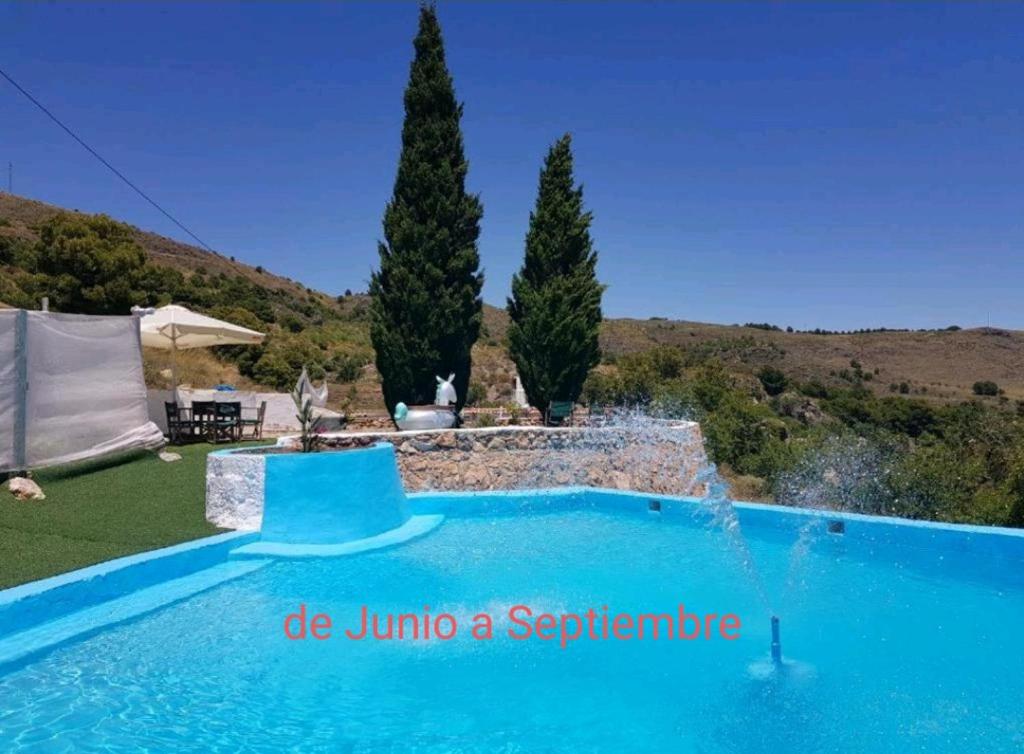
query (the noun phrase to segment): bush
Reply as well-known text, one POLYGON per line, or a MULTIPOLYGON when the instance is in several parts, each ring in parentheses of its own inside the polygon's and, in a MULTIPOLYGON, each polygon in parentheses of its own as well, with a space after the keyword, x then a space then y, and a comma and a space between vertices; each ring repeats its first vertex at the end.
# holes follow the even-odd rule
POLYGON ((279 353, 269 352, 263 354, 255 363, 252 368, 251 377, 258 382, 282 391, 293 386, 299 375, 279 353))
POLYGON ((488 413, 475 414, 475 426, 478 428, 496 427, 497 421, 494 415, 488 412, 488 413))
POLYGON ((972 389, 974 394, 980 396, 995 396, 999 394, 999 389, 997 384, 991 381, 978 381, 973 384, 972 389))
POLYGON ((877 422, 891 431, 917 438, 926 432, 931 432, 936 428, 938 419, 935 412, 928 404, 916 399, 907 399, 891 397, 878 400, 876 414, 877 422))
POLYGON ((659 382, 658 374, 653 362, 643 354, 631 354, 621 358, 618 363, 618 378, 615 388, 616 394, 611 402, 619 405, 640 406, 648 406, 652 401, 659 382))
POLYGON ((337 354, 324 366, 327 371, 334 374, 337 381, 343 383, 348 383, 355 382, 362 374, 363 368, 367 362, 367 359, 353 354, 337 354))
POLYGON ((694 376, 692 387, 694 397, 698 405, 703 411, 708 412, 718 409, 734 389, 731 378, 720 363, 712 361, 699 368, 694 376))
POLYGON ((479 382, 474 381, 469 384, 465 404, 471 406, 477 406, 486 401, 487 397, 487 390, 485 386, 479 382))
POLYGON ((684 355, 680 349, 672 346, 658 346, 644 353, 642 358, 646 359, 657 378, 661 380, 672 380, 681 376, 684 364, 684 355))
POLYGON ((801 384, 798 388, 799 392, 807 397, 824 399, 829 397, 830 393, 827 387, 817 380, 811 380, 801 384))
POLYGON ((620 387, 620 382, 617 376, 603 372, 593 371, 588 375, 582 390, 581 399, 588 406, 599 406, 614 405, 618 403, 621 392, 620 387))
POLYGON ((307 368, 310 377, 315 380, 323 379, 326 375, 324 364, 324 354, 320 347, 305 337, 280 333, 276 333, 267 339, 259 354, 250 367, 239 364, 240 372, 256 381, 279 390, 291 390, 299 376, 303 367, 307 368))
POLYGON ((767 407, 757 405, 736 393, 721 399, 714 412, 708 414, 703 418, 702 425, 709 453, 716 463, 727 463, 741 473, 752 473, 752 459, 760 455, 772 439, 780 439, 781 422, 775 418, 767 407))
POLYGON ((779 395, 785 391, 788 384, 788 380, 782 371, 774 367, 764 366, 757 374, 759 381, 767 394, 773 397, 779 395))
POLYGON ((51 303, 57 311, 93 314, 126 315, 132 306, 146 300, 139 283, 147 264, 144 252, 135 240, 131 228, 104 215, 84 216, 63 213, 50 218, 40 227, 36 253, 38 271, 49 277, 51 303))

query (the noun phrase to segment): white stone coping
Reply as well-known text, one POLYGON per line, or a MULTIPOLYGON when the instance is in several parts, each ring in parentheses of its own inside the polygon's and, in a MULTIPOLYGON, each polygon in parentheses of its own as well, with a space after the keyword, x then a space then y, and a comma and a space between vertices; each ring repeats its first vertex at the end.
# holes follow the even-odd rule
MULTIPOLYGON (((414 430, 367 430, 355 432, 343 431, 324 433, 318 436, 326 439, 333 438, 377 438, 386 440, 390 435, 400 439, 426 435, 441 435, 449 433, 456 433, 468 436, 483 436, 518 433, 570 434, 585 431, 628 431, 628 426, 616 425, 557 426, 559 427, 522 425, 510 425, 506 426, 461 428, 445 428, 414 430)), ((699 424, 693 421, 683 420, 663 420, 665 427, 691 432, 699 430, 699 424)), ((277 438, 277 445, 288 445, 299 439, 299 435, 287 435, 277 438)))

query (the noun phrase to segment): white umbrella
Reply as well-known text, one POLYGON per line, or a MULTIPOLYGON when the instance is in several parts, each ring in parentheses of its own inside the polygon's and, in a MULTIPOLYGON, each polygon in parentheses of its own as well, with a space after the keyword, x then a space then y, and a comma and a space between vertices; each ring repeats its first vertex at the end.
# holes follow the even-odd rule
POLYGON ((263 341, 264 334, 227 322, 196 313, 182 306, 172 304, 153 310, 133 310, 140 314, 140 330, 142 346, 171 350, 173 391, 177 390, 176 350, 226 345, 238 345, 257 344, 263 341))

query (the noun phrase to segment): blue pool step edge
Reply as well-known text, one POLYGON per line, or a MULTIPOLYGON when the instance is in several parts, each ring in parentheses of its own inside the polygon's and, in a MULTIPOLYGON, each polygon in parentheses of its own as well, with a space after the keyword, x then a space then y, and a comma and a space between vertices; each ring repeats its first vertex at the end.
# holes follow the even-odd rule
POLYGON ((6 636, 121 597, 144 588, 198 572, 227 561, 230 550, 259 538, 258 533, 232 531, 115 559, 0 591, 0 641, 6 636))
POLYGON ((158 583, 138 590, 124 596, 69 613, 61 617, 0 639, 0 673, 12 670, 61 645, 99 633, 113 625, 127 622, 189 598, 212 588, 260 569, 271 561, 265 560, 246 560, 221 563, 189 575, 158 583))
POLYGON ((310 558, 341 557, 383 549, 400 545, 432 532, 444 521, 444 515, 438 514, 414 515, 400 526, 376 535, 343 543, 329 544, 306 544, 266 541, 262 540, 243 545, 232 550, 230 554, 230 559, 261 558, 310 558))

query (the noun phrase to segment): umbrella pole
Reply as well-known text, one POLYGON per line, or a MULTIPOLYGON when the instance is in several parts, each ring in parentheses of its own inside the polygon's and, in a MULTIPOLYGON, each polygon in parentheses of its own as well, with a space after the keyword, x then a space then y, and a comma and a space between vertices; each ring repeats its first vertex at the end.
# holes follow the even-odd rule
POLYGON ((177 336, 173 333, 171 340, 172 344, 171 353, 172 392, 172 399, 176 404, 178 400, 177 390, 178 382, 176 360, 176 354, 177 350, 176 345, 177 336))

